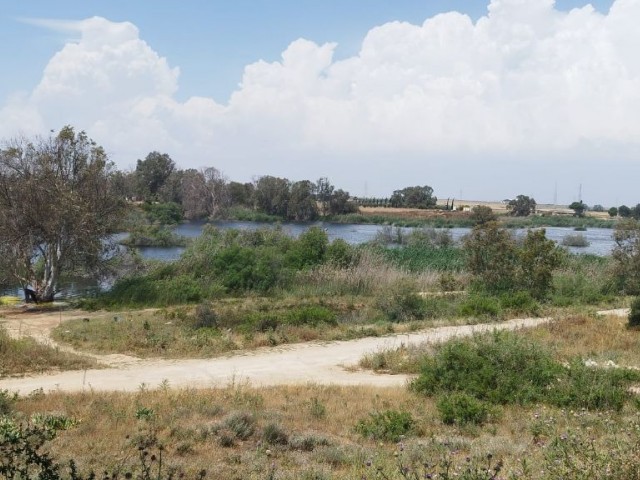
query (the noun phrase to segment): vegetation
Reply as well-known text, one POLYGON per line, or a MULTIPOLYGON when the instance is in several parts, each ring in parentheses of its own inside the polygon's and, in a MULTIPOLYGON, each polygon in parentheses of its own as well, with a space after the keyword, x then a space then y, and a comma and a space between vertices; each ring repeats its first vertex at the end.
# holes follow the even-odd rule
POLYGON ((633 219, 626 219, 618 224, 614 233, 614 238, 616 245, 612 253, 612 257, 614 262, 614 276, 616 280, 618 288, 629 294, 635 295, 640 294, 640 221, 633 219))
POLYGON ((588 209, 588 206, 582 202, 582 200, 579 201, 575 201, 569 205, 569 209, 574 210, 574 216, 579 217, 584 217, 585 213, 588 209))
POLYGON ((518 195, 515 199, 511 200, 507 203, 507 208, 512 216, 519 217, 526 217, 536 212, 536 201, 532 198, 525 195, 518 195))
POLYGON ((434 208, 437 202, 437 198, 433 194, 433 188, 426 186, 407 187, 401 190, 394 191, 390 199, 391 206, 397 208, 420 208, 425 209, 430 208, 434 208))
POLYGON ((3 282, 20 285, 25 291, 27 299, 38 301, 52 301, 60 286, 60 279, 65 274, 81 268, 98 273, 111 256, 113 246, 108 240, 122 214, 122 203, 112 187, 113 167, 103 149, 90 140, 84 132, 77 133, 67 125, 56 136, 32 141, 22 138, 9 140, 0 150, 0 275, 3 282))
POLYGON ((499 227, 495 221, 475 227, 465 241, 464 248, 467 255, 467 266, 474 279, 474 288, 494 293, 513 291, 525 291, 535 298, 540 299, 545 298, 552 290, 553 271, 560 265, 562 258, 561 253, 553 241, 546 239, 544 230, 529 230, 522 244, 518 245, 509 232, 499 227))
POLYGON ((562 241, 562 245, 565 246, 584 248, 589 246, 590 242, 586 239, 584 235, 580 234, 569 234, 564 237, 562 241))
MULTIPOLYGON (((11 376, 48 371, 52 369, 67 370, 75 370, 89 368, 96 368, 97 362, 93 359, 63 352, 48 346, 42 345, 30 338, 16 339, 10 338, 4 329, 0 327, 0 356, 2 360, 0 364, 0 378, 11 376)), ((2 409, 0 403, 0 415, 2 415, 2 409)))

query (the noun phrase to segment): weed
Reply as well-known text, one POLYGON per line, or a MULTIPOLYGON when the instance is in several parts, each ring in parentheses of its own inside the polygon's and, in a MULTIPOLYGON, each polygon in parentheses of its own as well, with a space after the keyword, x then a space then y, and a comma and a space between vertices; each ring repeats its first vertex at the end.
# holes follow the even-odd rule
POLYGON ((640 295, 632 301, 628 318, 628 325, 631 327, 636 327, 640 326, 640 295))
POLYGON ((275 423, 268 423, 264 428, 262 437, 265 442, 271 445, 286 445, 289 443, 289 439, 288 435, 281 426, 275 423))
POLYGON ((485 423, 494 412, 495 410, 491 405, 465 393, 454 393, 441 396, 437 403, 437 408, 440 414, 441 421, 446 424, 456 424, 461 425, 470 424, 481 425, 485 423))
POLYGON ((370 413, 369 418, 363 419, 357 423, 355 428, 356 432, 367 438, 392 442, 397 442, 402 437, 411 433, 415 427, 415 421, 409 412, 389 409, 381 412, 370 413))

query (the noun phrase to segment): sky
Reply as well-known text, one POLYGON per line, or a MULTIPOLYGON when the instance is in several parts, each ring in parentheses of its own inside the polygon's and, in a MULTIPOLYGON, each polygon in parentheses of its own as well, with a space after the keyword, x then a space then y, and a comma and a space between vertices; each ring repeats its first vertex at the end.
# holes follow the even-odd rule
POLYGON ((0 86, 0 139, 48 134, 68 124, 82 130, 104 147, 120 169, 131 169, 152 150, 168 153, 181 168, 217 167, 231 180, 248 181, 262 175, 314 180, 322 176, 357 196, 388 196, 395 190, 412 185, 432 185, 437 196, 493 201, 528 194, 541 203, 568 203, 580 199, 591 205, 634 205, 640 201, 636 185, 640 175, 640 46, 640 0, 376 0, 192 0, 188 1, 72 0, 32 0, 25 2, 0 0, 0 59, 4 69, 0 86))

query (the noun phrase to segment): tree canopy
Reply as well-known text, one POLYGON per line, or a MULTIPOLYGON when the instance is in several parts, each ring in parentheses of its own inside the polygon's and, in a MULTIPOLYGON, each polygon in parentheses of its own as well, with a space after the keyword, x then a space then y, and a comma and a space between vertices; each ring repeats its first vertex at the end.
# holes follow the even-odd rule
POLYGON ((66 125, 57 135, 33 140, 20 137, 9 140, 0 149, 0 252, 2 272, 5 281, 18 282, 23 288, 31 290, 37 301, 52 301, 58 288, 62 274, 81 268, 97 271, 104 265, 110 244, 107 240, 121 216, 123 204, 113 183, 113 167, 105 152, 82 132, 76 133, 72 127, 66 125))
POLYGON ((515 199, 511 200, 507 203, 507 208, 512 216, 521 217, 525 217, 531 214, 535 213, 537 204, 534 199, 525 195, 518 195, 515 199))
POLYGON ((433 188, 426 185, 422 186, 407 187, 403 189, 394 191, 391 197, 390 202, 392 207, 403 208, 419 208, 426 209, 435 207, 438 199, 433 194, 433 188))

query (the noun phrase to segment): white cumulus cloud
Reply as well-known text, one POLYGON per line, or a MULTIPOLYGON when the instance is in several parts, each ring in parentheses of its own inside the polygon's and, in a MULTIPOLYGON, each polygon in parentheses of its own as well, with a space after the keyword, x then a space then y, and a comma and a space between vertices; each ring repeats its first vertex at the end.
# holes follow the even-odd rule
MULTIPOLYGON (((582 162, 587 184, 598 155, 615 154, 618 160, 629 161, 640 152, 640 60, 635 47, 640 44, 640 0, 616 0, 608 14, 597 13, 590 5, 564 13, 557 10, 553 0, 491 0, 487 15, 475 21, 455 11, 428 18, 420 26, 396 21, 372 28, 363 40, 357 56, 335 61, 336 43, 319 44, 303 39, 294 40, 276 62, 259 61, 246 67, 240 85, 224 106, 204 97, 176 100, 180 72, 143 41, 135 25, 96 17, 76 22, 40 21, 42 25, 78 35, 51 58, 36 89, 28 95, 9 99, 0 111, 0 136, 8 137, 19 131, 45 131, 69 123, 84 129, 107 148, 121 165, 128 166, 151 150, 167 150, 182 167, 215 165, 233 178, 270 173, 297 178, 330 175, 338 185, 354 189, 361 187, 363 167, 374 188, 389 191, 410 183, 441 183, 452 191, 465 181, 452 182, 448 176, 461 173, 456 161, 470 170, 468 184, 476 182, 485 166, 496 183, 510 181, 505 168, 520 172, 516 185, 525 186, 526 160, 538 156, 569 164, 582 162)), ((506 187, 494 189, 498 198, 506 187)))

